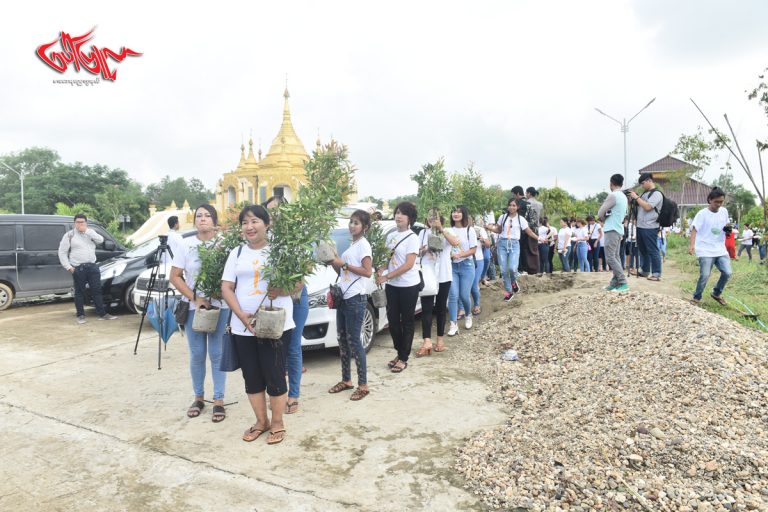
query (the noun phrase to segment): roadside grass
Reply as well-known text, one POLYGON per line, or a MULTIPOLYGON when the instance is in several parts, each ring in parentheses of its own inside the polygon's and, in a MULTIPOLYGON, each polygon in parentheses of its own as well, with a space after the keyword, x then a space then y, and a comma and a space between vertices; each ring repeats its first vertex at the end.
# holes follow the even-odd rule
MULTIPOLYGON (((760 265, 757 251, 753 250, 753 263, 749 263, 746 253, 738 261, 731 260, 733 275, 725 287, 724 296, 728 302, 728 306, 722 306, 711 299, 710 294, 719 277, 719 271, 714 267, 707 284, 701 305, 704 309, 721 315, 754 329, 763 330, 758 323, 744 316, 748 308, 768 327, 768 265, 760 265)), ((667 256, 675 262, 679 270, 688 277, 681 285, 682 289, 692 296, 699 273, 699 266, 696 257, 688 254, 688 239, 680 235, 670 234, 668 239, 667 256)))

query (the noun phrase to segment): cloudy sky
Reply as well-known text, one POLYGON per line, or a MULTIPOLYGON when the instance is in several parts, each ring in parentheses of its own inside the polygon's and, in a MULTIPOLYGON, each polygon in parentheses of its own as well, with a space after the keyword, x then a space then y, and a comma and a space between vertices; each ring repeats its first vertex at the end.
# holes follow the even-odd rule
MULTIPOLYGON (((280 127, 284 80, 288 76, 294 127, 309 151, 319 133, 323 142, 332 137, 348 145, 357 168, 360 193, 387 198, 417 190, 408 177, 424 163, 444 156, 449 169, 460 169, 471 161, 482 171, 486 184, 552 186, 555 181, 578 196, 606 189, 608 175, 623 169, 623 144, 619 125, 594 111, 596 106, 617 119, 630 118, 653 98, 657 100, 631 123, 628 135, 628 173, 634 180, 637 169, 669 153, 681 133, 691 133, 705 123, 688 99, 692 96, 719 125, 726 111, 745 147, 768 135, 767 118, 745 94, 768 63, 768 4, 764 0, 722 1, 492 1, 458 2, 413 0, 405 2, 314 1, 230 2, 202 10, 180 2, 30 2, 5 6, 0 23, 0 155, 36 145, 56 149, 64 160, 122 168, 145 185, 165 175, 201 178, 212 189, 219 176, 237 166, 240 142, 251 134, 266 150, 280 127), (91 79, 95 76, 71 69, 61 76, 35 57, 36 48, 57 38, 60 31, 82 35, 96 25, 94 45, 116 50, 124 45, 144 55, 113 64, 118 80, 85 88, 52 83, 57 79, 91 79)), ((725 157, 707 173, 714 178, 725 157)), ((747 181, 737 169, 736 181, 747 181)), ((753 149, 747 155, 757 164, 753 149)))

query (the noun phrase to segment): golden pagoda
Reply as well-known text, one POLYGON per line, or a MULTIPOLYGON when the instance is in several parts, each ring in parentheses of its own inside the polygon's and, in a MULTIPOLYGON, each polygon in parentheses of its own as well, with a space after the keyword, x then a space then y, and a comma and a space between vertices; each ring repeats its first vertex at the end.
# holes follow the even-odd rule
POLYGON ((304 164, 309 160, 309 156, 292 126, 288 100, 290 95, 286 86, 284 94, 283 120, 279 131, 272 143, 266 155, 262 160, 260 147, 258 151, 258 158, 254 155, 252 137, 248 140, 249 148, 247 158, 245 154, 245 146, 241 145, 241 155, 237 167, 232 171, 227 173, 217 182, 215 204, 216 209, 221 213, 241 202, 260 203, 272 196, 281 196, 291 200, 300 187, 305 184, 304 164))

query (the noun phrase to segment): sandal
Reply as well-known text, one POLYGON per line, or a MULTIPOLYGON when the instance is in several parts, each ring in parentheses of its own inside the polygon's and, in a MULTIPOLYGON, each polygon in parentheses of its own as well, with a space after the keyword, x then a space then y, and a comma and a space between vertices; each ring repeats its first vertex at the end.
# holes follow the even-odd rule
POLYGON ((395 357, 397 358, 395 358, 387 363, 387 367, 390 369, 394 367, 399 361, 399 358, 395 357))
POLYGON ((283 427, 283 429, 276 430, 274 431, 270 430, 269 435, 267 439, 267 444, 272 445, 281 443, 285 437, 286 431, 283 427))
POLYGON ((257 424, 254 424, 248 429, 243 433, 242 439, 247 442, 251 442, 255 440, 259 437, 270 428, 268 426, 263 429, 264 430, 257 428, 257 424))
POLYGON ((457 320, 459 320, 465 317, 465 312, 462 310, 461 312, 460 310, 457 316, 457 320))
POLYGON ((481 313, 481 308, 478 306, 473 309, 473 315, 480 315, 481 313))
POLYGON ((438 341, 436 346, 434 349, 435 352, 442 352, 446 350, 446 346, 445 346, 444 342, 442 342, 438 341))
POLYGON ((358 387, 353 393, 350 397, 350 400, 354 401, 358 401, 363 399, 365 397, 371 392, 367 389, 364 390, 358 387))
POLYGON ((333 394, 352 389, 354 389, 354 386, 344 383, 346 382, 341 381, 328 390, 329 393, 333 394))
POLYGON ((432 344, 430 343, 428 347, 426 344, 422 344, 422 345, 418 350, 415 355, 418 358, 425 356, 430 356, 432 351, 432 344))
POLYGON ((701 301, 696 299, 692 299, 691 298, 690 303, 695 306, 699 306, 701 302, 701 301))
POLYGON ((400 373, 408 367, 408 362, 399 361, 397 362, 399 363, 392 367, 391 372, 394 373, 400 373))
POLYGON ((721 305, 726 306, 727 304, 727 302, 721 297, 723 296, 717 296, 713 293, 714 294, 711 294, 712 299, 713 299, 721 305))
POLYGON ((285 414, 293 414, 297 412, 298 411, 299 403, 297 399, 296 401, 290 402, 286 402, 286 407, 284 411, 285 414))
POLYGON ((201 413, 205 406, 204 402, 200 400, 195 400, 189 408, 186 415, 190 418, 198 417, 201 413))
POLYGON ((226 417, 226 411, 223 405, 214 405, 213 407, 212 422, 217 423, 223 421, 226 417))

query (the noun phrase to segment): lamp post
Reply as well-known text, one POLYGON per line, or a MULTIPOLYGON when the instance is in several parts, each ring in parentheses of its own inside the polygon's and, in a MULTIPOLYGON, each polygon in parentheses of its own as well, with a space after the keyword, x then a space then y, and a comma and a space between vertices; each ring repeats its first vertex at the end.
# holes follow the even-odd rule
MULTIPOLYGON (((20 180, 21 188, 21 213, 25 215, 24 192, 24 178, 28 171, 22 170, 23 171, 18 171, 12 168, 4 162, 0 162, 5 167, 18 175, 20 180)), ((37 163, 33 163, 30 171, 33 171, 37 167, 37 163)))
POLYGON ((594 109, 601 114, 618 123, 623 134, 624 144, 624 175, 626 179, 627 173, 627 135, 629 124, 634 119, 644 110, 650 106, 654 102, 656 98, 654 97, 639 111, 627 121, 625 117, 622 121, 621 121, 607 114, 601 110, 597 108, 594 109))

